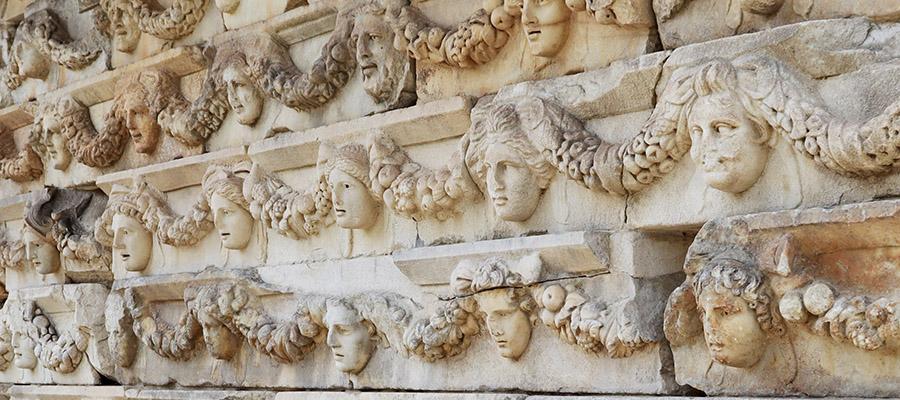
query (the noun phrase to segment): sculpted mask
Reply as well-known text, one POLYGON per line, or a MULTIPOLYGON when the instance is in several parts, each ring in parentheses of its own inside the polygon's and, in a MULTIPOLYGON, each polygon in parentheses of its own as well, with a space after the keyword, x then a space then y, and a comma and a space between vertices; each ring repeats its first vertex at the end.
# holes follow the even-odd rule
POLYGON ((327 304, 327 311, 324 317, 324 322, 328 330, 326 344, 331 348, 337 368, 343 372, 350 373, 357 373, 365 368, 375 348, 375 327, 369 322, 363 319, 352 306, 342 301, 336 300, 329 300, 327 304))
POLYGON ((249 243, 254 220, 247 209, 219 194, 214 194, 210 200, 210 206, 213 213, 214 223, 218 231, 224 247, 228 249, 244 249, 249 243))
POLYGON ((155 116, 151 115, 151 111, 147 105, 140 99, 136 97, 128 97, 124 104, 125 124, 134 144, 137 153, 151 154, 155 149, 159 139, 160 129, 155 116))
POLYGON ((374 225, 378 216, 378 203, 368 185, 363 182, 368 182, 368 155, 365 146, 357 144, 351 144, 335 149, 324 143, 320 148, 320 164, 324 164, 324 173, 331 189, 333 206, 337 225, 346 229, 366 229, 374 225))
POLYGON ((364 90, 379 103, 390 101, 401 83, 405 71, 406 55, 402 52, 396 51, 393 47, 394 34, 390 27, 381 15, 370 13, 363 13, 356 18, 351 40, 356 46, 356 55, 363 81, 364 90))
POLYGON ((133 217, 120 213, 116 213, 112 219, 113 244, 112 248, 114 260, 118 260, 126 270, 134 272, 144 270, 147 266, 150 259, 153 243, 151 233, 146 229, 142 223, 133 217))
POLYGON ((34 352, 35 350, 35 342, 29 337, 22 333, 14 332, 12 338, 14 354, 14 364, 18 369, 30 370, 34 369, 37 365, 38 360, 34 352))
POLYGON ((113 102, 113 113, 116 119, 125 125, 132 139, 136 152, 146 154, 152 154, 155 150, 160 138, 161 128, 158 122, 158 116, 177 95, 177 84, 174 77, 170 72, 159 69, 146 69, 119 80, 116 84, 116 92, 113 102))
MULTIPOLYGON (((555 173, 550 165, 531 141, 528 131, 539 132, 538 128, 528 128, 523 125, 521 120, 523 113, 532 112, 526 109, 519 110, 517 104, 501 103, 473 113, 473 129, 468 133, 471 143, 466 155, 466 163, 483 192, 487 194, 496 214, 505 221, 521 222, 530 218, 536 210, 543 192, 549 185, 555 173)), ((540 125, 554 125, 549 119, 540 118, 540 125)), ((543 102, 535 103, 543 107, 543 102)))
POLYGON ((132 14, 129 2, 122 0, 101 0, 102 7, 106 10, 109 19, 115 45, 117 50, 122 52, 129 53, 135 49, 141 36, 141 32, 138 27, 138 22, 136 16, 132 14))
POLYGON ((546 57, 552 57, 557 54, 566 42, 569 32, 569 22, 573 13, 567 6, 565 0, 523 0, 521 20, 531 54, 535 56, 546 57))
POLYGON ((687 121, 691 139, 691 156, 702 172, 705 181, 709 186, 722 191, 733 193, 740 193, 747 190, 757 182, 764 172, 767 162, 769 149, 777 139, 763 119, 755 117, 747 109, 753 103, 739 92, 737 78, 734 68, 723 63, 710 63, 694 76, 694 90, 697 96, 688 112, 687 121))
POLYGON ((538 182, 538 178, 530 169, 522 154, 509 145, 499 142, 488 146, 485 156, 486 184, 489 197, 496 213, 501 219, 509 221, 525 221, 533 214, 540 201, 542 189, 538 182))
POLYGON ((245 125, 253 125, 261 115, 264 99, 244 69, 246 65, 243 60, 234 60, 225 69, 222 74, 222 79, 227 91, 229 105, 236 114, 239 123, 245 125))
POLYGON ((451 287, 456 295, 473 295, 479 309, 484 315, 488 330, 498 349, 501 356, 514 360, 519 359, 527 349, 530 342, 533 326, 537 318, 534 312, 537 304, 526 286, 522 275, 511 270, 504 259, 493 257, 476 263, 464 260, 455 268, 451 276, 451 287))
POLYGON ((242 194, 243 179, 237 176, 228 166, 214 165, 209 168, 204 176, 202 183, 203 190, 210 207, 215 227, 218 232, 223 245, 226 249, 239 250, 246 248, 250 241, 255 221, 249 211, 249 203, 242 194))
POLYGON ((48 110, 43 108, 39 111, 41 115, 38 119, 32 126, 31 139, 34 144, 37 151, 41 154, 48 165, 57 170, 66 170, 71 162, 72 156, 67 147, 68 142, 62 131, 59 119, 48 110))
POLYGON ((60 269, 60 255, 55 245, 48 240, 42 234, 29 227, 25 227, 23 234, 23 241, 25 245, 26 259, 38 274, 44 275, 54 273, 60 269))
POLYGON ((692 285, 703 327, 704 335, 711 357, 718 363, 737 368, 749 368, 757 364, 765 352, 768 339, 767 333, 779 333, 780 321, 770 306, 772 295, 763 275, 759 270, 740 261, 724 258, 715 259, 694 277, 692 285))
POLYGON ((205 343, 208 351, 214 358, 221 360, 230 360, 241 346, 241 337, 232 332, 216 318, 208 313, 201 311, 197 313, 197 318, 202 327, 203 337, 205 343))
POLYGON ((500 355, 506 358, 516 360, 527 350, 532 332, 532 325, 530 317, 521 308, 514 293, 515 289, 496 289, 476 295, 476 300, 480 308, 486 315, 486 320, 489 333, 496 344, 500 355))

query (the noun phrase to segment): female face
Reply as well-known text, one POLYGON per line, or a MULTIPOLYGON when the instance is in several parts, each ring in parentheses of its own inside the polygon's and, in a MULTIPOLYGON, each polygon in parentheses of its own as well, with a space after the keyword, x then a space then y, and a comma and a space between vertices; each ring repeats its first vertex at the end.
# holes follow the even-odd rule
POLYGON ((116 214, 113 218, 111 228, 113 231, 113 259, 119 261, 127 271, 143 271, 147 266, 150 259, 152 247, 152 237, 149 231, 139 221, 132 217, 121 214, 116 214))
POLYGON ((226 86, 229 104, 232 110, 236 113, 239 123, 246 125, 253 125, 259 118, 262 110, 263 100, 256 88, 247 75, 238 67, 234 65, 230 65, 223 73, 223 80, 226 86))
POLYGON ((744 108, 731 92, 719 92, 697 99, 688 118, 688 124, 692 141, 691 155, 702 171, 705 182, 715 189, 732 193, 740 193, 747 190, 755 184, 761 176, 767 163, 768 147, 765 143, 766 138, 763 132, 758 132, 744 108))
POLYGON ((213 214, 214 223, 225 248, 230 249, 238 250, 246 248, 250 240, 253 223, 252 217, 248 211, 239 205, 215 192, 210 199, 210 204, 213 214))
POLYGON ((365 229, 371 227, 377 219, 377 205, 371 195, 368 187, 350 174, 335 168, 329 174, 329 182, 331 186, 334 209, 337 225, 346 229, 365 229))
POLYGON ((516 360, 526 351, 529 344, 532 331, 532 325, 529 317, 514 300, 512 289, 496 289, 477 294, 476 298, 480 308, 487 316, 487 326, 492 338, 495 342, 502 357, 516 360))
POLYGON ((24 232, 23 241, 25 245, 26 257, 27 260, 38 274, 45 275, 54 273, 59 270, 60 264, 60 255, 56 247, 48 241, 42 235, 31 228, 27 227, 24 232))
POLYGON ((750 368, 758 362, 764 353, 766 337, 757 320, 755 310, 751 308, 745 300, 731 294, 721 294, 712 289, 708 289, 703 291, 698 300, 698 305, 701 309, 705 340, 712 358, 719 363, 733 367, 742 368, 750 368))
POLYGON ((519 151, 504 143, 498 142, 489 145, 485 154, 486 180, 487 190, 491 201, 498 216, 503 220, 521 222, 531 217, 539 203, 542 191, 537 178, 519 151))
POLYGON ((565 4, 565 0, 524 0, 521 19, 532 56, 551 57, 557 54, 564 45, 568 35, 569 23, 572 13, 565 4))

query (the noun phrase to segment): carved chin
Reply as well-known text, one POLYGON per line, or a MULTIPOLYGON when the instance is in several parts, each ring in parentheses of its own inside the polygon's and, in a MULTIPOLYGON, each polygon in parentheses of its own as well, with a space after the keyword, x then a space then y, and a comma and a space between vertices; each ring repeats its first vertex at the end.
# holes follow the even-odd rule
POLYGON ((140 38, 140 33, 136 31, 128 31, 127 33, 123 33, 115 35, 116 43, 116 49, 121 52, 129 53, 135 50, 136 47, 140 38))

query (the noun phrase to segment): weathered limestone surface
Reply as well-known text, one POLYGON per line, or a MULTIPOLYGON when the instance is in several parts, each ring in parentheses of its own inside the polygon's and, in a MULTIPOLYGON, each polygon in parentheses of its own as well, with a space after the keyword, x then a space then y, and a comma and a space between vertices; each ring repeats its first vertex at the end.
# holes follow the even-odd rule
POLYGON ((353 399, 536 400, 698 396, 880 398, 900 397, 900 280, 900 190, 900 6, 894 1, 729 0, 0 0, 0 399, 353 399))

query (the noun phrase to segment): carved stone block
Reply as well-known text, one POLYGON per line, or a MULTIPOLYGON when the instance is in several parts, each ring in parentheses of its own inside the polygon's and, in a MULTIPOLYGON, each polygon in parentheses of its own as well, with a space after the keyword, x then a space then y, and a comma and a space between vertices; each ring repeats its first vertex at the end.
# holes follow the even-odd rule
POLYGON ((4 305, 3 327, 7 333, 0 336, 8 340, 11 357, 6 358, 7 364, 0 376, 4 382, 39 384, 97 384, 100 380, 100 371, 109 373, 106 351, 106 331, 104 327, 104 307, 108 291, 100 284, 68 284, 16 290, 4 305))
POLYGON ((569 2, 561 0, 549 1, 501 1, 483 2, 473 1, 430 1, 406 7, 394 23, 398 31, 403 33, 403 47, 417 59, 417 91, 420 99, 428 101, 460 93, 478 96, 493 92, 505 85, 528 80, 542 79, 607 66, 613 61, 637 56, 654 50, 653 20, 650 1, 605 1, 569 2), (590 51, 579 43, 604 43, 600 51, 590 51))
POLYGON ((669 49, 731 36, 760 31, 783 25, 809 20, 854 17, 868 17, 872 19, 885 21, 890 20, 895 21, 900 12, 900 5, 890 1, 873 1, 859 3, 829 0, 823 1, 797 0, 746 0, 723 2, 711 0, 654 0, 653 5, 659 27, 660 37, 665 48, 669 49))
POLYGON ((824 209, 819 208, 748 215, 712 221, 706 224, 691 247, 684 265, 688 278, 670 297, 666 313, 665 334, 673 344, 677 380, 710 393, 775 395, 808 394, 826 396, 889 396, 898 390, 896 385, 898 326, 896 227, 900 206, 897 201, 880 201, 824 209))

